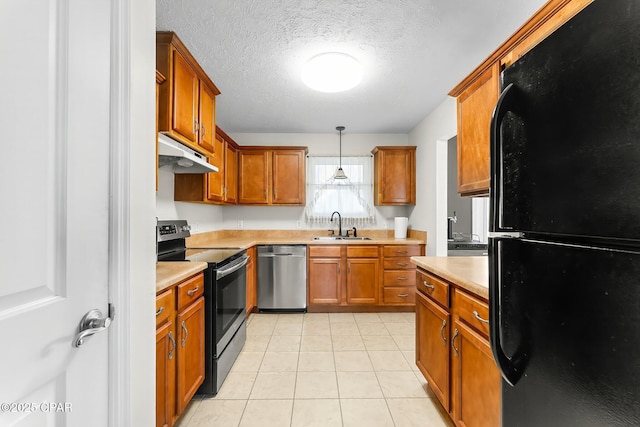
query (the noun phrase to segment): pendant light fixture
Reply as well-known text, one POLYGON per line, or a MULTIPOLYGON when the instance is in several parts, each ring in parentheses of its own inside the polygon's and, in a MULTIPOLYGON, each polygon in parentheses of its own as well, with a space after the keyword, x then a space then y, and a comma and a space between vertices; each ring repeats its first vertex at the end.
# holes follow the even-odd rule
POLYGON ((347 177, 341 166, 341 139, 342 131, 346 129, 345 128, 344 126, 338 126, 337 125, 336 130, 338 130, 340 134, 339 151, 339 167, 334 175, 333 179, 347 179, 347 177))

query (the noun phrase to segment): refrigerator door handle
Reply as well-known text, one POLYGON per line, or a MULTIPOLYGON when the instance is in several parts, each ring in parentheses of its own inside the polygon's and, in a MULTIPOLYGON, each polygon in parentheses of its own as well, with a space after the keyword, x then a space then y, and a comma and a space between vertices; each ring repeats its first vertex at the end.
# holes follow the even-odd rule
POLYGON ((508 227, 504 227, 502 219, 503 215, 502 208, 503 178, 502 174, 503 158, 502 141, 500 135, 500 127, 506 113, 513 110, 516 96, 516 91, 513 83, 510 83, 502 92, 497 102, 491 118, 490 135, 490 161, 491 177, 490 192, 491 196, 490 213, 491 222, 490 225, 490 231, 497 231, 508 227))
POLYGON ((529 360, 529 351, 526 349, 529 343, 527 330, 521 331, 522 341, 515 352, 513 356, 510 357, 505 354, 502 344, 501 335, 501 326, 502 322, 501 317, 502 294, 501 289, 501 268, 502 252, 499 244, 500 238, 493 238, 489 240, 489 255, 490 259, 489 268, 489 335, 492 352, 497 365, 501 372, 502 376, 511 386, 515 386, 522 376, 525 370, 529 360))

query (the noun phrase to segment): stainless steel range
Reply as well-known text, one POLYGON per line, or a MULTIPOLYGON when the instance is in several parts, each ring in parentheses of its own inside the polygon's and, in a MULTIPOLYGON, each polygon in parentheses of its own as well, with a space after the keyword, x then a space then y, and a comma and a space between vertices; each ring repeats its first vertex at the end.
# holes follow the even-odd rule
POLYGON ((158 221, 158 261, 177 261, 208 262, 208 267, 204 270, 205 326, 205 379, 197 394, 213 395, 217 393, 246 341, 246 264, 249 259, 244 249, 236 248, 203 248, 187 249, 185 239, 190 236, 190 227, 185 220, 171 220, 169 221, 158 221))

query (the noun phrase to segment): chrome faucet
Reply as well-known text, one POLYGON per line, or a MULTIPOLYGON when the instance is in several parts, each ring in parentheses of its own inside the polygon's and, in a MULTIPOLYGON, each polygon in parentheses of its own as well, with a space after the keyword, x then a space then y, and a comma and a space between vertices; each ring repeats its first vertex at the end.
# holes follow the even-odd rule
POLYGON ((331 215, 331 219, 330 217, 331 222, 333 222, 334 215, 337 214, 338 216, 338 236, 342 236, 341 220, 341 216, 339 212, 338 211, 334 211, 331 215))

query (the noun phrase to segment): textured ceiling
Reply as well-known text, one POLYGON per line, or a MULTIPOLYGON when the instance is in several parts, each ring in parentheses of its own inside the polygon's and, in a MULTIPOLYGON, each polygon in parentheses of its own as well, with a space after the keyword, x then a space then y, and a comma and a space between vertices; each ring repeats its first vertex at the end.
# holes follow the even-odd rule
POLYGON ((222 93, 217 99, 217 123, 227 132, 291 133, 332 133, 337 125, 345 125, 348 133, 407 133, 443 101, 447 93, 544 4, 544 0, 157 0, 157 29, 175 31, 211 78, 222 93), (334 94, 316 92, 303 85, 300 76, 302 64, 312 56, 325 51, 340 51, 355 57, 363 64, 365 71, 363 82, 351 91, 334 94))

